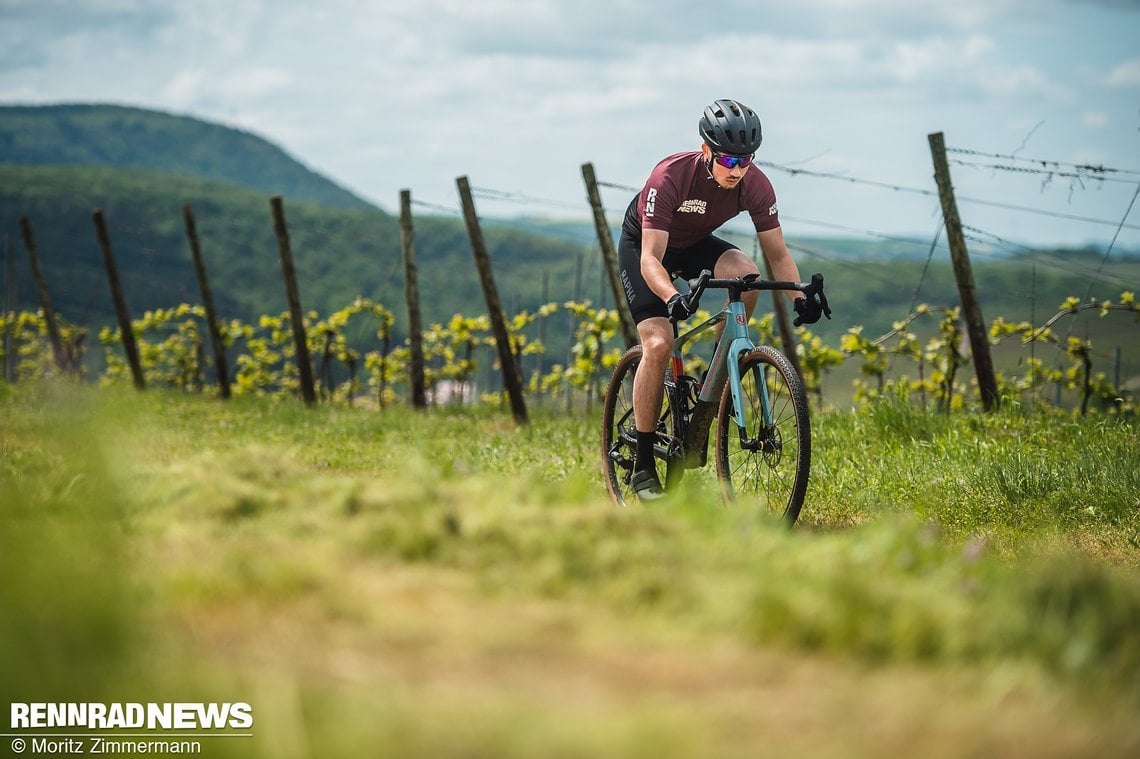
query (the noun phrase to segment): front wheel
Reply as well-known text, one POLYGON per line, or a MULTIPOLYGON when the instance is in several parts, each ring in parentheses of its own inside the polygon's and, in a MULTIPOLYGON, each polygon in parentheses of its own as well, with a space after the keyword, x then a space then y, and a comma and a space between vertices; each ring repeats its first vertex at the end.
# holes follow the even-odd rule
POLYGON ((753 502, 770 512, 780 514, 791 525, 799 516, 807 488, 810 463, 810 434, 808 404, 802 381, 786 357, 769 346, 762 346, 743 355, 739 360, 744 427, 738 425, 730 386, 726 385, 718 414, 716 438, 717 471, 725 503, 744 501, 753 502))

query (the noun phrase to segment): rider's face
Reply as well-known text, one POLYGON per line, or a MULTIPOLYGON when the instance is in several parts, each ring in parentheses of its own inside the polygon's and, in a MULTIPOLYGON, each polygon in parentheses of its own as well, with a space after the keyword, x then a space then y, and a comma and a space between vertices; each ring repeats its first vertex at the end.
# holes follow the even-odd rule
POLYGON ((702 148, 706 162, 710 164, 710 171, 714 180, 721 187, 725 189, 732 189, 737 186, 752 164, 738 165, 732 168, 727 168, 714 159, 713 150, 705 143, 702 148))

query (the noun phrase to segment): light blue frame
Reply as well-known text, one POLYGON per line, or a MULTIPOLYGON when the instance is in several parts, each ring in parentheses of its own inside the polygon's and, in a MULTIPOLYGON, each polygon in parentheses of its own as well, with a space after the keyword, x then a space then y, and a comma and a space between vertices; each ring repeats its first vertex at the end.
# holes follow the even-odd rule
MULTIPOLYGON (((707 402, 718 402, 726 379, 724 373, 727 365, 729 387, 733 401, 734 415, 739 428, 744 430, 746 423, 744 413, 739 361, 740 356, 755 349, 757 344, 752 340, 747 327, 748 318, 743 301, 730 300, 720 312, 676 337, 673 347, 673 358, 680 358, 685 345, 705 331, 723 322, 725 327, 710 360, 708 372, 699 394, 699 400, 707 402)), ((772 421, 766 383, 766 377, 762 371, 760 386, 762 413, 765 425, 770 425, 772 421)))

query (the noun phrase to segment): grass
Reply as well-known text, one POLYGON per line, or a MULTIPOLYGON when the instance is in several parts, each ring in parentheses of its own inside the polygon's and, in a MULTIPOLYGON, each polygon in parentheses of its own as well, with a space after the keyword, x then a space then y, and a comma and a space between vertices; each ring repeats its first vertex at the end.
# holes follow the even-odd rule
POLYGON ((592 418, 534 414, 532 425, 516 429, 505 411, 377 412, 245 399, 229 403, 148 391, 142 394, 65 387, 0 388, 0 577, 0 672, 8 701, 249 701, 255 712, 254 739, 208 746, 217 755, 535 756, 964 755, 1130 755, 1140 750, 1140 474, 1135 421, 1002 414, 945 417, 889 406, 848 414, 822 414, 815 422, 813 479, 802 522, 791 532, 741 509, 724 509, 706 478, 689 477, 678 496, 662 504, 618 510, 607 502, 597 465, 597 427, 592 418))

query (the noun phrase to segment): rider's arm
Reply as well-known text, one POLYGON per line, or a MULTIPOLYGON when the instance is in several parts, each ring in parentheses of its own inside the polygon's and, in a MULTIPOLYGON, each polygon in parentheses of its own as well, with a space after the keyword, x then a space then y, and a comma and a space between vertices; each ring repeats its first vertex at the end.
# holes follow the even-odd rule
POLYGON ((669 233, 665 231, 648 228, 642 228, 642 248, 640 262, 641 274, 647 284, 654 293, 664 301, 668 302, 671 297, 678 292, 671 278, 663 265, 663 259, 668 245, 669 233))
MULTIPOLYGON (((757 233, 760 247, 771 269, 771 277, 773 281, 801 282, 798 269, 788 250, 783 235, 781 227, 777 227, 757 233)), ((784 291, 787 296, 793 300, 804 297, 802 293, 795 291, 784 291)))

